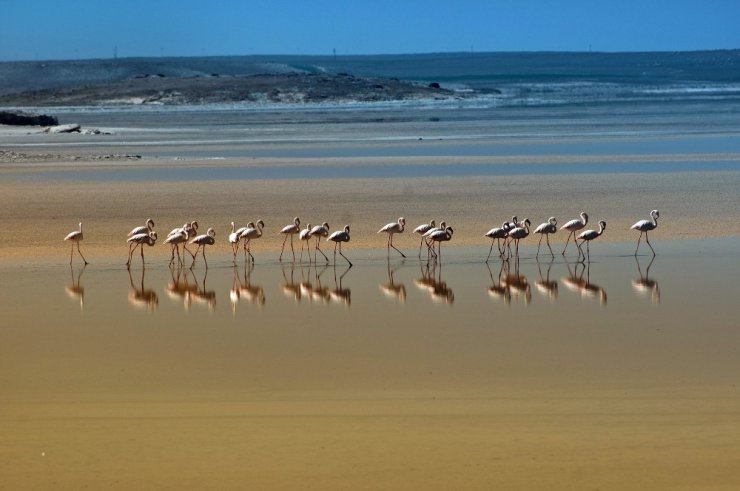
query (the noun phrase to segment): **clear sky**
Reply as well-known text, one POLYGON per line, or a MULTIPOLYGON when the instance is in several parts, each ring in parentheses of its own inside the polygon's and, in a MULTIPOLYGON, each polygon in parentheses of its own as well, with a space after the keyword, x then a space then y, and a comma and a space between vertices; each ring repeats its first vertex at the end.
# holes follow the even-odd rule
POLYGON ((362 0, 358 1, 312 0, 0 0, 0 61, 112 57, 116 48, 119 57, 278 54, 374 54, 466 51, 663 51, 740 48, 740 0, 362 0))

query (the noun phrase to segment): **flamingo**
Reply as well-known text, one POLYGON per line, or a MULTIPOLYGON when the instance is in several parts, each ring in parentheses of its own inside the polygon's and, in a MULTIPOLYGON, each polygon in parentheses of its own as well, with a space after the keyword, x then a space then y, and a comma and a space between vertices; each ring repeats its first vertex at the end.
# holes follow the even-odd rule
MULTIPOLYGON (((316 226, 312 228, 309 232, 309 238, 316 236, 316 241, 314 258, 314 262, 316 262, 316 251, 320 252, 325 258, 327 265, 329 261, 327 256, 321 251, 320 246, 320 237, 329 237, 329 225, 326 221, 322 225, 316 226)), ((310 257, 310 251, 309 253, 309 259, 310 257)))
POLYGON ((205 252, 205 245, 213 245, 215 242, 215 232, 213 228, 209 228, 206 234, 199 235, 194 238, 190 241, 190 244, 195 244, 199 247, 196 250, 190 269, 192 269, 195 263, 197 256, 198 252, 202 249, 202 255, 207 268, 208 267, 205 252))
POLYGON ((240 227, 239 229, 235 229, 235 222, 231 221, 231 232, 228 237, 228 241, 231 245, 233 256, 233 262, 235 263, 237 251, 238 251, 238 246, 240 239, 241 234, 249 227, 240 227))
POLYGON ((148 233, 142 233, 131 236, 127 240, 130 244, 128 260, 126 265, 129 269, 133 253, 137 247, 140 247, 142 261, 142 265, 144 265, 144 249, 143 245, 154 246, 157 239, 157 234, 154 230, 148 233))
POLYGON ((392 240, 393 235, 397 233, 403 233, 405 225, 405 218, 399 217, 398 221, 396 222, 389 223, 382 227, 377 233, 388 233, 388 239, 387 246, 388 254, 391 247, 401 254, 402 258, 407 258, 404 254, 393 245, 392 240))
POLYGON ((341 242, 350 242, 350 226, 346 225, 343 231, 336 231, 331 234, 327 239, 327 241, 332 241, 335 243, 334 258, 334 262, 336 265, 336 260, 337 246, 339 246, 339 254, 346 259, 350 267, 353 266, 352 262, 347 258, 343 254, 341 250, 341 242))
POLYGON ((638 239, 637 247, 635 251, 635 257, 639 249, 641 239, 643 232, 646 238, 646 242, 655 256, 656 254, 649 241, 648 236, 648 232, 654 230, 657 226, 657 219, 659 218, 659 214, 658 210, 652 210, 650 213, 652 220, 640 220, 630 227, 632 229, 640 231, 640 235, 638 239))
POLYGON ((421 254, 422 246, 425 241, 424 234, 430 230, 437 227, 436 226, 435 220, 431 220, 428 224, 424 224, 420 225, 413 230, 413 233, 419 234, 421 237, 419 252, 419 258, 421 258, 421 254))
POLYGON ((432 255, 437 256, 430 244, 430 236, 438 231, 444 231, 446 228, 446 221, 441 221, 438 227, 433 227, 423 234, 422 233, 422 238, 427 241, 428 251, 428 256, 430 251, 432 255))
POLYGON ((534 231, 535 234, 541 234, 538 246, 536 257, 538 257, 540 249, 542 238, 545 237, 547 245, 550 250, 552 256, 554 259, 554 254, 550 246, 549 241, 549 235, 557 232, 557 221, 555 217, 550 217, 547 222, 539 225, 534 231))
POLYGON ((188 232, 184 229, 180 229, 178 233, 168 235, 164 242, 166 244, 170 244, 172 247, 172 253, 171 258, 170 265, 172 265, 174 261, 175 253, 177 251, 178 260, 181 265, 183 264, 179 251, 179 245, 187 243, 188 239, 188 232))
POLYGON ((282 261, 282 257, 288 237, 290 237, 290 242, 291 248, 293 255, 293 261, 295 261, 295 254, 293 246, 293 236, 300 233, 300 221, 299 217, 295 217, 293 224, 288 225, 282 228, 279 233, 286 235, 283 242, 280 256, 278 261, 282 261))
POLYGON ((308 251, 309 263, 310 261, 310 250, 308 244, 310 237, 311 228, 312 228, 310 223, 306 225, 306 228, 302 229, 299 234, 299 239, 301 242, 301 253, 300 260, 302 263, 302 258, 304 245, 303 242, 306 242, 306 247, 308 251))
POLYGON ((63 238, 64 241, 71 241, 72 245, 70 256, 70 266, 72 263, 75 242, 76 243, 78 252, 83 260, 85 265, 89 264, 88 263, 82 254, 80 250, 79 242, 83 240, 82 223, 81 221, 78 225, 78 230, 73 231, 63 238))
POLYGON ((150 218, 148 218, 145 225, 136 227, 131 230, 127 235, 127 237, 131 237, 143 233, 147 234, 153 231, 154 225, 154 221, 150 218))
POLYGON ((248 252, 251 259, 252 263, 254 263, 254 257, 251 252, 251 240, 260 238, 263 234, 263 229, 265 225, 261 219, 257 219, 256 226, 250 222, 245 230, 240 233, 240 238, 244 239, 244 243, 245 259, 248 252))
POLYGON ((439 242, 439 256, 441 260, 441 242, 450 241, 454 232, 453 228, 449 226, 443 231, 437 231, 430 235, 430 240, 433 242, 439 242))
POLYGON ((580 213, 581 220, 575 219, 571 220, 564 224, 561 228, 561 230, 569 230, 569 235, 566 241, 565 247, 563 250, 562 255, 565 255, 566 250, 570 240, 571 236, 574 237, 575 242, 575 233, 585 227, 588 221, 588 216, 585 212, 580 213))
POLYGON ((493 228, 487 232, 484 236, 492 239, 491 246, 486 261, 487 263, 490 257, 494 243, 494 240, 497 241, 498 249, 500 253, 500 256, 503 255, 503 250, 500 243, 501 239, 505 239, 508 237, 508 233, 510 229, 510 225, 509 222, 503 222, 502 226, 500 227, 493 228))
MULTIPOLYGON (((587 253, 589 263, 590 261, 590 253, 589 242, 597 238, 602 235, 606 228, 606 222, 602 220, 599 223, 599 230, 597 231, 590 229, 583 232, 577 237, 576 242, 580 254, 583 255, 582 248, 583 242, 586 242, 587 248, 587 253), (577 239, 581 239, 581 245, 578 244, 577 239)), ((586 259, 586 255, 584 255, 584 260, 586 259)))
POLYGON ((508 235, 511 240, 515 242, 516 257, 520 256, 519 255, 518 246, 520 240, 527 237, 530 232, 529 228, 531 223, 529 219, 525 218, 520 225, 513 229, 509 231, 508 235))

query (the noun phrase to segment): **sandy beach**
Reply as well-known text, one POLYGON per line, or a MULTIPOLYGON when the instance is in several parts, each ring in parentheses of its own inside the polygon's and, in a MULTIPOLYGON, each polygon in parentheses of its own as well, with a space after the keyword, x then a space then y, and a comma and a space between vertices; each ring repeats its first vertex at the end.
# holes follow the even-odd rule
POLYGON ((335 110, 253 112, 199 109, 179 112, 176 124, 167 124, 168 111, 68 111, 84 126, 105 129, 101 135, 43 135, 34 131, 0 129, 0 220, 7 230, 0 238, 0 326, 0 489, 495 489, 737 489, 740 418, 737 312, 740 218, 740 144, 730 121, 702 133, 692 120, 677 129, 663 120, 693 118, 694 106, 675 116, 637 104, 637 117, 617 104, 618 115, 574 105, 572 121, 549 109, 491 109, 488 120, 465 108, 335 110), (522 244, 521 261, 483 263, 490 245, 483 233, 514 215, 538 225, 553 215, 562 223, 587 210, 592 228, 606 219, 607 233, 591 245, 591 263, 575 263, 575 252, 560 256, 565 234, 552 237, 556 257, 535 258, 535 236, 522 244), (126 270, 126 232, 153 217, 160 236, 192 219, 217 231, 208 266, 168 269, 169 248, 159 243, 147 249, 146 268, 137 260, 126 270), (280 229, 296 216, 306 225, 328 221, 333 231, 350 224, 353 240, 343 249, 356 266, 279 262, 280 229), (456 231, 439 264, 417 260, 418 239, 407 232, 393 240, 410 258, 387 257, 379 227, 404 215, 410 229, 431 219, 449 222, 456 231), (262 218, 266 235, 254 244, 255 267, 232 263, 227 237, 231 220, 240 226, 262 218), (649 236, 659 256, 633 255, 637 233, 628 227, 659 208, 660 226, 649 236), (61 239, 83 221, 83 250, 91 265, 69 264, 69 245, 61 239))

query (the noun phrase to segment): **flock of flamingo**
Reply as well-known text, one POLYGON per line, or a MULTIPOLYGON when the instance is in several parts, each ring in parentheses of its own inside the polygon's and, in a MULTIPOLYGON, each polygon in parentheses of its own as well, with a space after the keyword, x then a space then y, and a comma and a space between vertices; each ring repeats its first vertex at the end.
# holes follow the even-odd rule
MULTIPOLYGON (((310 223, 302 230, 300 220, 297 216, 292 223, 282 228, 279 233, 284 236, 279 260, 281 261, 289 238, 294 262, 296 258, 293 240, 296 235, 301 242, 300 259, 302 263, 304 244, 311 262, 310 241, 315 238, 313 262, 317 261, 319 252, 329 264, 329 259, 320 247, 321 238, 334 243, 334 263, 338 251, 351 267, 353 263, 342 253, 342 243, 350 242, 350 226, 346 225, 342 230, 331 232, 327 222, 312 227, 310 223)), ((172 248, 170 264, 174 263, 176 253, 179 264, 183 265, 184 252, 188 252, 192 256, 191 270, 200 252, 207 267, 206 246, 215 244, 215 231, 210 227, 205 234, 197 235, 198 221, 192 221, 172 230, 163 241, 172 248), (186 245, 197 245, 195 254, 186 245), (180 252, 181 244, 183 249, 182 256, 180 252)), ((495 244, 501 259, 519 256, 519 242, 529 236, 531 224, 529 219, 519 220, 515 215, 511 220, 503 222, 502 226, 491 229, 484 235, 492 240, 486 262, 490 259, 495 244)), ((598 230, 588 229, 579 233, 588 223, 588 214, 582 211, 580 218, 569 221, 559 228, 569 233, 561 255, 565 255, 572 236, 578 251, 578 260, 590 259, 590 242, 601 236, 606 229, 606 221, 600 220, 598 230), (583 246, 584 242, 587 248, 584 253, 583 246)), ((432 220, 415 228, 412 232, 420 236, 419 259, 426 244, 428 257, 441 258, 441 244, 452 239, 454 230, 443 221, 438 225, 432 220)), ((232 221, 228 241, 232 249, 234 263, 241 243, 246 261, 255 262, 251 250, 251 242, 262 237, 265 224, 261 219, 237 229, 232 221)), ((130 268, 133 254, 139 247, 143 265, 144 261, 144 245, 154 246, 158 237, 154 227, 154 222, 150 217, 145 225, 136 227, 128 233, 127 241, 129 248, 126 266, 130 268)), ((649 242, 648 233, 658 227, 659 210, 651 210, 651 220, 639 220, 630 228, 640 232, 635 253, 636 257, 643 235, 654 257, 656 253, 649 242)), ((405 254, 393 244, 393 235, 405 232, 405 218, 401 217, 395 222, 388 223, 377 231, 388 235, 386 246, 389 256, 391 247, 405 258, 405 254)), ((543 237, 553 259, 554 255, 548 237, 558 231, 556 217, 550 217, 548 221, 535 228, 533 234, 540 234, 537 252, 538 258, 543 237)), ((88 264, 80 249, 80 243, 83 239, 82 222, 79 228, 66 236, 63 240, 71 242, 70 265, 73 260, 75 246, 84 263, 88 264)))

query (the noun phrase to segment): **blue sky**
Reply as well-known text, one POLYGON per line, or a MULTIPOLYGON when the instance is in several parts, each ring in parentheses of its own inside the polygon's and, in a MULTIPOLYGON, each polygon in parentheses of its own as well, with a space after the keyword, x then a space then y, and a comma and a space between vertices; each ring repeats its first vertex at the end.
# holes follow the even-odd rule
POLYGON ((661 51, 740 48, 740 0, 643 0, 639 1, 559 0, 490 0, 486 1, 388 0, 341 1, 337 0, 53 0, 1 0, 0 61, 112 57, 116 46, 119 57, 281 54, 362 54, 472 51, 661 51))

